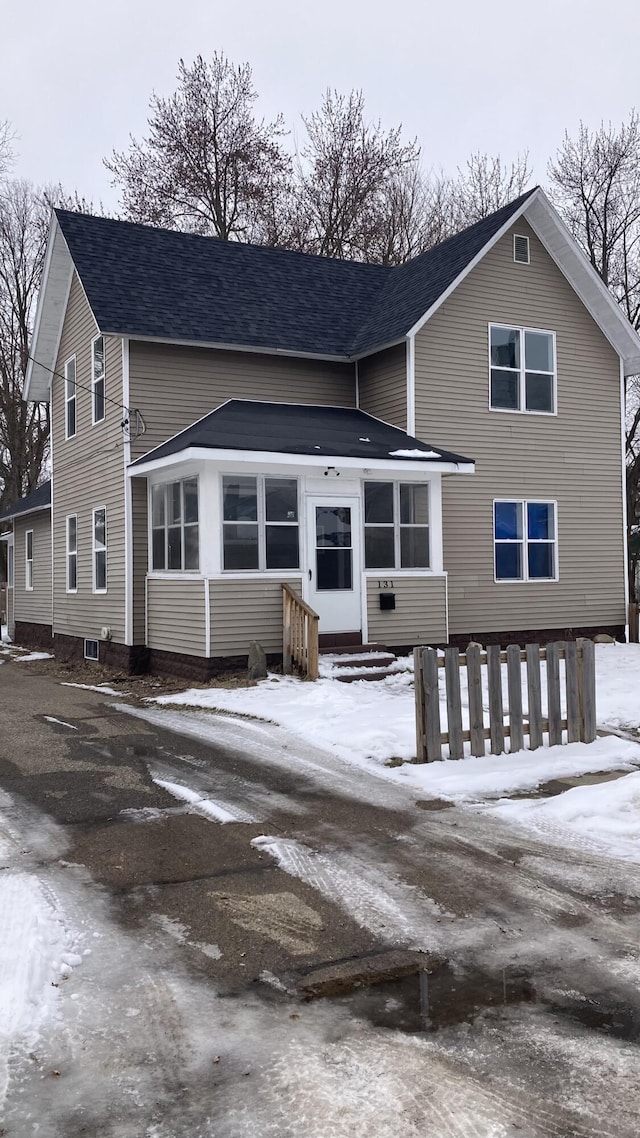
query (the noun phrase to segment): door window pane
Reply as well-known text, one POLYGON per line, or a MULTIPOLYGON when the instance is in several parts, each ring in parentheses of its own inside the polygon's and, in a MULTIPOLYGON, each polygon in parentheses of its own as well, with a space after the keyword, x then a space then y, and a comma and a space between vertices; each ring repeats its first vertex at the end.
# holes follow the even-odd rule
POLYGON ((266 569, 290 569, 299 567, 298 526, 272 525, 266 525, 266 569))
POLYGON ((224 521, 257 521, 258 514, 257 509, 257 478, 246 476, 224 476, 223 481, 223 511, 224 521))
POLYGON ((322 548, 316 550, 317 578, 317 591, 342 590, 348 590, 352 588, 352 550, 345 548, 322 548))
POLYGON ((428 529, 421 527, 403 527, 400 531, 401 561, 401 568, 429 568, 429 550, 428 529))
POLYGON ((394 490, 393 483, 371 482, 364 485, 365 524, 374 523, 394 523, 394 490))
POLYGON ((554 544, 551 542, 535 542, 528 545, 528 569, 529 577, 533 579, 548 579, 555 577, 554 556, 554 544))
POLYGON ((395 550, 394 527, 377 526, 365 527, 365 568, 383 568, 387 569, 395 567, 395 550))
POLYGON ((230 570, 259 569, 258 524, 224 524, 224 568, 230 570))
POLYGON ((297 522, 298 518, 297 503, 297 479, 265 478, 265 516, 267 522, 297 522))
POLYGON ((495 562, 496 578, 508 580, 513 579, 517 580, 522 578, 522 545, 516 542, 510 543, 505 543, 497 542, 495 546, 495 562))
POLYGON ((347 507, 316 507, 316 543, 319 548, 342 548, 351 547, 351 509, 347 507))

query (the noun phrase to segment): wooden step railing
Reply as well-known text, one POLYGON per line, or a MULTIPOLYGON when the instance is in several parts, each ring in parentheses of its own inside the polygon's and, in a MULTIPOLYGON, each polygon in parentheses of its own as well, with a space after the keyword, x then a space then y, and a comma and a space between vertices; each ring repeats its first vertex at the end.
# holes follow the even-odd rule
POLYGON ((318 679, 318 629, 319 615, 289 586, 283 583, 283 672, 290 675, 295 667, 304 678, 314 680, 318 679))

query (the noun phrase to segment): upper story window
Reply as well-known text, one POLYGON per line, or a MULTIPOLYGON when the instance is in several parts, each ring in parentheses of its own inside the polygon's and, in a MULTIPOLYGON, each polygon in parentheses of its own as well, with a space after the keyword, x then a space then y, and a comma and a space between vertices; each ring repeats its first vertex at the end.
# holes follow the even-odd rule
POLYGON ((27 530, 25 536, 25 589, 29 591, 33 591, 33 530, 27 530))
POLYGON ((77 592, 77 515, 69 515, 66 520, 66 592, 77 592))
POLYGON ((262 476, 224 475, 223 480, 223 566, 225 570, 279 570, 299 568, 299 537, 298 484, 296 479, 262 476))
POLYGON ((103 507, 93 510, 93 592, 107 592, 107 544, 106 509, 103 507))
POLYGON ((199 534, 198 481, 197 476, 152 487, 151 519, 152 529, 152 567, 154 571, 199 571, 199 534))
POLYGON ((104 338, 101 334, 92 341, 92 424, 97 424, 105 419, 105 349, 104 338))
POLYGON ((554 502, 512 500, 494 501, 494 528, 495 574, 496 581, 557 580, 557 539, 556 506, 554 502))
POLYGON ((65 363, 65 438, 70 438, 76 435, 76 357, 74 356, 65 363))
POLYGON ((429 568, 429 517, 428 484, 421 483, 366 482, 364 486, 365 548, 365 568, 396 569, 419 568, 429 568))
POLYGON ((499 325, 490 325, 490 405, 492 409, 504 411, 553 414, 556 409, 555 389, 556 385, 555 342, 554 334, 550 332, 499 325))

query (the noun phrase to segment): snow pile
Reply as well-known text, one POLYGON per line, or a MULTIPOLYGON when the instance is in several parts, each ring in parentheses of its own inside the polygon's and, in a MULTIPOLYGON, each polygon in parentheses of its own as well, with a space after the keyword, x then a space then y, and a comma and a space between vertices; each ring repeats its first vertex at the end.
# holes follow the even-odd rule
POLYGON ((620 778, 603 783, 574 787, 555 797, 540 799, 504 802, 490 808, 492 812, 532 828, 545 837, 563 844, 567 838, 591 849, 601 847, 611 856, 629 861, 640 862, 640 770, 620 778))
POLYGON ((30 652, 25 655, 15 655, 13 658, 15 662, 31 662, 48 659, 53 659, 54 655, 50 653, 34 651, 35 652, 30 652))
POLYGON ((406 458, 433 459, 441 458, 442 457, 440 453, 433 450, 407 449, 401 449, 390 452, 390 457, 406 458))
POLYGON ((111 687, 106 684, 96 685, 77 683, 65 681, 61 681, 61 686, 67 686, 95 692, 106 695, 111 696, 121 697, 130 693, 119 691, 111 687))

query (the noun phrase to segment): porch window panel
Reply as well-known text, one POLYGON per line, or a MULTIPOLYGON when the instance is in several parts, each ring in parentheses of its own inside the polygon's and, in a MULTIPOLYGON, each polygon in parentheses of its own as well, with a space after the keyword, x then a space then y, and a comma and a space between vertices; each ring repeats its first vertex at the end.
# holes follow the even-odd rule
POLYGON ((429 534, 428 527, 417 526, 401 527, 400 534, 401 568, 429 568, 429 534))
POLYGON ((169 526, 180 524, 182 519, 182 499, 181 484, 179 481, 168 484, 167 489, 167 504, 168 522, 169 526))
POLYGON ((223 476, 223 518, 225 522, 257 522, 258 518, 257 478, 249 476, 223 476))
POLYGON ((197 478, 194 478, 183 481, 182 485, 183 489, 183 515, 185 525, 198 522, 198 485, 197 478))
POLYGON ((394 518, 394 486, 392 482, 366 482, 364 489, 364 512, 365 524, 393 524, 394 518))
POLYGON ((167 570, 178 570, 182 569, 182 527, 179 525, 175 526, 169 526, 167 530, 167 570))
POLYGON ((296 523, 298 519, 298 488, 296 479, 271 478, 267 477, 264 483, 265 509, 265 518, 267 523, 278 522, 285 522, 296 523))
POLYGON ((257 524, 239 524, 225 523, 223 528, 224 566, 225 570, 254 570, 259 568, 259 528, 257 524))
POLYGON ((152 487, 152 527, 155 529, 165 526, 165 485, 160 486, 156 485, 152 487))
POLYGON ((159 529, 153 529, 152 534, 152 564, 153 570, 162 571, 166 569, 166 531, 164 527, 159 529))
POLYGON ((199 568, 199 529, 198 524, 193 524, 184 526, 184 566, 185 570, 197 571, 199 568))
POLYGON ((267 524, 266 529, 266 569, 299 569, 299 537, 297 525, 281 525, 267 524))
POLYGON ((428 524, 428 488, 425 483, 418 484, 401 484, 399 489, 400 497, 400 524, 424 525, 428 524))
POLYGON ((374 568, 389 569, 395 568, 395 530, 393 526, 371 526, 365 526, 365 568, 370 569, 374 568))
POLYGON ((317 591, 345 590, 352 588, 352 548, 318 548, 317 552, 317 591))

